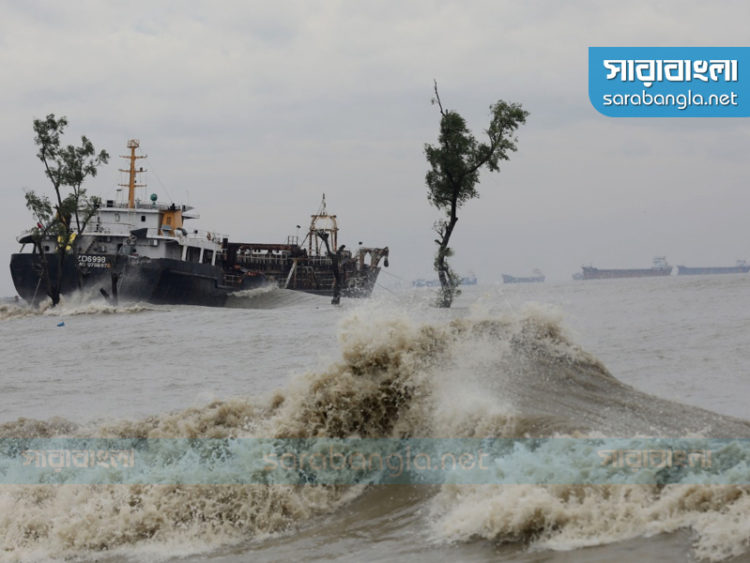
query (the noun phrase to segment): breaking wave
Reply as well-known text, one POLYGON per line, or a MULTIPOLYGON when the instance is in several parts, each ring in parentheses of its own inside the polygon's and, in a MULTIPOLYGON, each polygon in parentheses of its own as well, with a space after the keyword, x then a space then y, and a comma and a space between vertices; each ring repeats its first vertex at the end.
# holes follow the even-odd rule
POLYGON ((39 316, 60 317, 82 315, 117 314, 137 313, 147 311, 157 310, 157 307, 141 303, 125 303, 115 306, 111 305, 101 298, 93 298, 75 294, 62 297, 60 302, 56 307, 52 307, 50 300, 44 301, 36 308, 22 301, 0 303, 0 321, 39 316))
MULTIPOLYGON (((620 382, 595 358, 571 341, 556 315, 537 307, 512 317, 469 318, 418 324, 406 314, 373 306, 354 309, 342 322, 339 337, 342 358, 328 368, 302 375, 285 388, 268 397, 237 398, 134 421, 115 421, 87 428, 59 419, 43 422, 23 419, 0 426, 0 438, 70 436, 126 438, 486 438, 640 436, 750 438, 750 423, 650 396, 620 382)), ((17 485, 0 487, 0 533, 4 557, 22 560, 43 557, 80 557, 82 553, 158 557, 203 552, 293 530, 316 515, 334 512, 375 486, 355 485, 17 485)), ((486 541, 496 544, 517 544, 535 549, 571 549, 689 528, 695 535, 695 555, 714 561, 744 553, 750 548, 750 489, 742 486, 674 485, 442 485, 424 502, 434 543, 486 541)))
POLYGON ((225 306, 233 308, 260 309, 269 309, 300 305, 304 303, 313 303, 318 302, 324 298, 302 292, 279 288, 274 284, 269 284, 262 287, 234 292, 229 295, 225 306))
POLYGON ((39 314, 39 311, 21 302, 16 303, 12 302, 7 302, 3 303, 0 303, 0 320, 7 320, 27 317, 39 314))

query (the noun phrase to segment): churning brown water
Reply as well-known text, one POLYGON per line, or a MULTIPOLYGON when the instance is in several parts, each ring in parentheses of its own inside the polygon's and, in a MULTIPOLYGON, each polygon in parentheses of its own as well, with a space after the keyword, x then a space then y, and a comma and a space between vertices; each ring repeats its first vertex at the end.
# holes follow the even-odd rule
MULTIPOLYGON (((750 328, 750 280, 742 276, 713 276, 697 279, 621 280, 512 287, 477 287, 465 292, 452 311, 432 309, 426 291, 383 292, 370 302, 331 307, 326 299, 278 290, 251 292, 236 297, 236 308, 155 307, 137 304, 112 309, 98 301, 69 300, 55 311, 33 312, 11 304, 0 307, 2 355, 0 438, 66 437, 252 439, 575 438, 683 437, 738 439, 738 449, 750 435, 750 423, 743 420, 748 392, 746 339, 750 328)), ((277 561, 299 560, 426 561, 623 561, 746 558, 750 545, 750 487, 726 483, 586 484, 590 470, 540 451, 515 453, 503 467, 505 477, 523 471, 514 484, 313 484, 15 484, 6 476, 0 488, 0 560, 138 561, 142 560, 277 561)), ((729 483, 750 483, 747 455, 740 450, 729 483)))

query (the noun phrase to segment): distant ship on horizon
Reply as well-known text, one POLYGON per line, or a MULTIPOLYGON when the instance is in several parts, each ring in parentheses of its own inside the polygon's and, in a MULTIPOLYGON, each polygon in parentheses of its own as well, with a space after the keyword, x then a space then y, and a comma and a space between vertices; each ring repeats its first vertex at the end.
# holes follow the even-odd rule
POLYGON ((750 265, 747 264, 745 260, 737 260, 736 265, 734 266, 720 267, 689 267, 681 265, 677 265, 678 275, 700 275, 721 274, 742 273, 746 273, 750 271, 750 265))
POLYGON ((544 274, 538 269, 534 269, 532 272, 532 276, 523 277, 519 277, 505 274, 502 274, 503 282, 507 284, 510 283, 539 283, 544 282, 546 278, 544 274))
POLYGON ((633 269, 601 269, 590 266, 582 266, 582 279, 586 280, 591 279, 635 278, 638 277, 650 277, 667 276, 671 274, 672 270, 672 266, 667 263, 666 257, 662 256, 658 256, 653 259, 653 264, 651 268, 633 269))
MULTIPOLYGON (((437 287, 441 285, 438 279, 430 279, 420 278, 412 281, 412 287, 437 287)), ((460 278, 459 285, 477 285, 478 281, 477 277, 471 272, 468 276, 464 276, 460 278)))

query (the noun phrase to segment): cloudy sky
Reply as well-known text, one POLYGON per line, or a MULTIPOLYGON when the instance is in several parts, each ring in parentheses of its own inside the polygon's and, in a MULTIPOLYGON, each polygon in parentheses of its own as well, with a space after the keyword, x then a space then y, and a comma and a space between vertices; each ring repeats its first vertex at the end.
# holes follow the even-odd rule
MULTIPOLYGON (((424 144, 436 140, 439 114, 431 103, 433 78, 437 80, 444 105, 462 113, 478 136, 488 123, 488 105, 499 99, 521 103, 531 114, 518 134, 519 149, 497 174, 483 174, 479 197, 462 208, 453 241, 455 269, 493 283, 504 273, 523 275, 538 267, 552 279, 564 280, 586 263, 604 267, 646 267, 654 255, 666 255, 672 264, 729 265, 750 255, 748 167, 750 132, 747 119, 614 119, 598 114, 588 101, 588 46, 747 46, 750 5, 747 1, 606 2, 602 1, 277 1, 0 1, 0 162, 3 180, 0 190, 0 250, 8 262, 18 233, 33 223, 24 205, 23 190, 50 191, 33 144, 32 120, 53 113, 69 118, 67 143, 77 143, 83 133, 114 157, 87 188, 106 198, 114 195, 127 139, 139 138, 146 160, 148 191, 165 200, 191 203, 202 215, 196 226, 227 233, 235 241, 282 242, 318 208, 322 192, 341 221, 341 242, 391 247, 390 281, 432 276, 433 224, 439 213, 426 200, 424 144)), ((7 265, 0 275, 0 295, 14 294, 7 265)))

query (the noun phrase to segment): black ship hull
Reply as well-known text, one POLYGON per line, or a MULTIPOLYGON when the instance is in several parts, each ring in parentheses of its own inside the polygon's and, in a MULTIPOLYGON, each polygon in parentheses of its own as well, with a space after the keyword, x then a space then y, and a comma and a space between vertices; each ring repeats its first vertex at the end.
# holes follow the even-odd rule
MULTIPOLYGON (((321 264, 301 258, 297 260, 279 260, 274 268, 232 269, 212 265, 165 258, 157 259, 101 256, 101 261, 93 263, 99 267, 77 266, 71 255, 66 255, 63 263, 60 294, 65 295, 80 291, 96 294, 102 293, 120 301, 138 301, 159 304, 179 304, 221 307, 225 305, 229 296, 235 293, 268 285, 329 297, 334 294, 335 277, 329 260, 321 264)), ((48 290, 40 255, 30 253, 18 253, 11 256, 10 268, 16 291, 27 302, 36 304, 46 298, 48 290)), ((350 298, 367 298, 372 293, 380 271, 380 267, 365 265, 358 269, 348 263, 339 268, 339 280, 340 296, 350 298)), ((57 280, 59 268, 57 255, 47 255, 50 280, 57 280)))
MULTIPOLYGON (((126 301, 139 301, 157 304, 179 304, 209 306, 224 306, 230 294, 259 287, 267 283, 264 275, 226 276, 222 268, 208 264, 194 263, 165 258, 153 259, 138 259, 106 257, 105 267, 93 269, 77 267, 72 256, 67 255, 63 263, 60 293, 66 295, 78 291, 97 293, 101 292, 110 298, 126 301)), ((39 254, 27 253, 12 254, 10 268, 16 291, 26 302, 37 303, 46 298, 48 290, 39 254)), ((47 260, 50 278, 56 281, 59 271, 58 256, 50 255, 47 260)))
POLYGON ((331 254, 327 256, 311 255, 297 245, 246 243, 228 243, 227 254, 233 259, 227 264, 227 268, 239 268, 244 271, 258 272, 279 287, 318 295, 333 296, 337 275, 339 296, 351 298, 368 298, 373 290, 380 272, 380 259, 385 257, 384 266, 388 265, 388 249, 375 249, 361 248, 356 256, 348 255, 339 259, 331 254))

